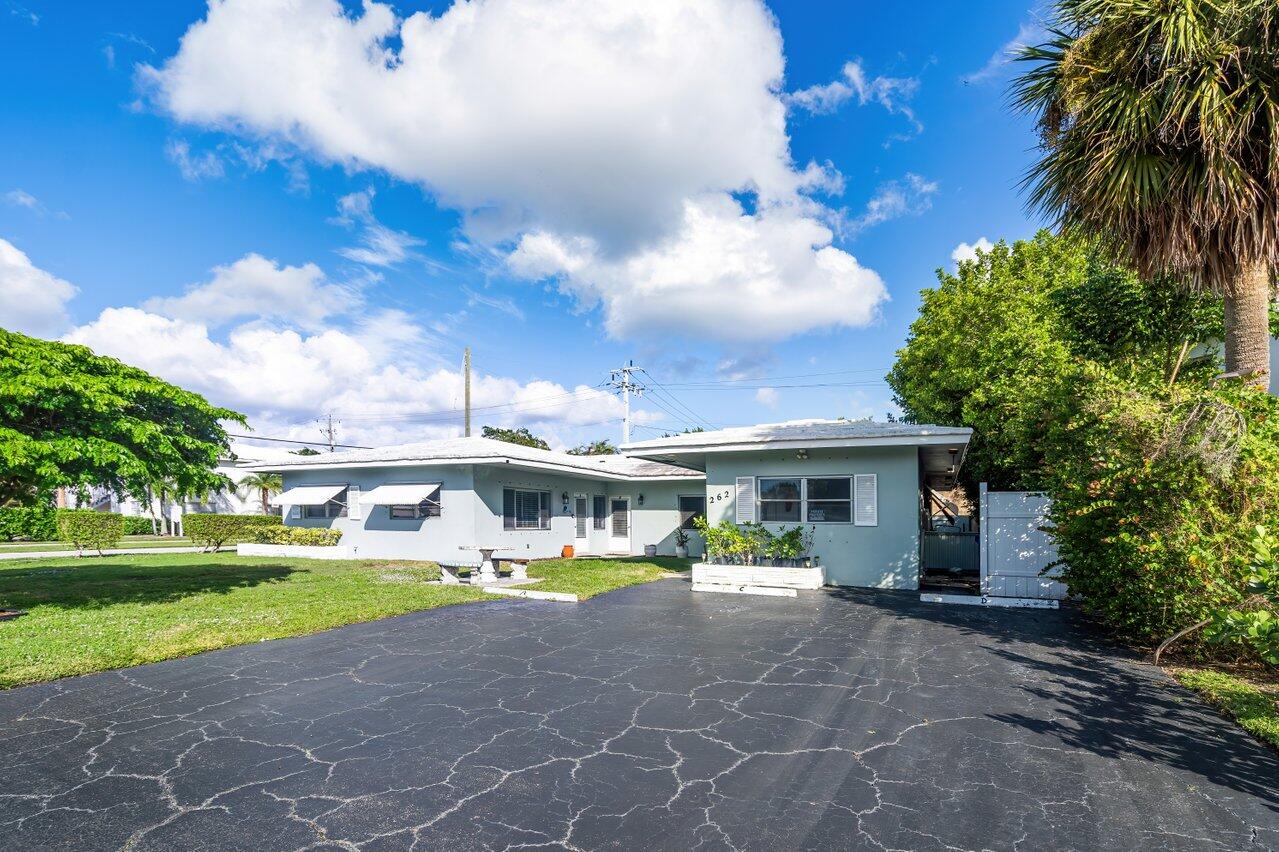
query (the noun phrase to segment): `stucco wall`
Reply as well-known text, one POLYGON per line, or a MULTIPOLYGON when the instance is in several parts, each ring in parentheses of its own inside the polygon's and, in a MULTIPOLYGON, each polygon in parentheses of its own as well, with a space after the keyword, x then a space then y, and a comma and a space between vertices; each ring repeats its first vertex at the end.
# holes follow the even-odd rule
MULTIPOLYGON (((708 518, 713 525, 726 518, 733 521, 735 510, 735 481, 738 476, 836 476, 877 473, 878 505, 878 526, 870 527, 844 523, 815 524, 813 551, 827 570, 827 582, 836 585, 909 589, 918 589, 919 524, 918 453, 914 446, 836 450, 811 450, 807 460, 798 459, 794 450, 715 454, 707 457, 708 518)), ((769 524, 765 526, 774 531, 788 524, 769 524)))
MULTIPOLYGON (((364 495, 379 485, 391 483, 442 482, 441 516, 418 520, 391 520, 387 507, 363 504, 362 518, 316 519, 285 517, 286 525, 342 529, 342 544, 350 548, 355 558, 394 558, 430 560, 454 564, 475 562, 479 554, 459 548, 479 544, 510 548, 499 555, 515 558, 545 558, 560 555, 565 544, 575 544, 574 494, 588 494, 588 507, 594 494, 631 497, 631 531, 629 553, 642 555, 644 544, 657 544, 662 555, 674 554, 674 532, 678 524, 678 494, 701 493, 703 483, 611 482, 494 465, 434 466, 303 471, 286 471, 283 486, 331 484, 358 485, 364 495), (551 530, 504 530, 502 514, 503 489, 509 487, 551 491, 551 530), (571 495, 567 512, 561 496, 565 493, 571 495), (641 508, 637 502, 641 492, 646 500, 641 508)), ((588 522, 589 553, 614 552, 607 519, 604 530, 597 530, 588 522)), ((690 544, 694 554, 699 552, 695 538, 690 544)))

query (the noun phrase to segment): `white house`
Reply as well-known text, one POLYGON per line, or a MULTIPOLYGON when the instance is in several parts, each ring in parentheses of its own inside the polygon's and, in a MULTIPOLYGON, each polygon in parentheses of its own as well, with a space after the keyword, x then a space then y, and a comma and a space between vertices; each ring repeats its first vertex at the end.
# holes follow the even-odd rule
POLYGON ((703 472, 624 456, 578 456, 473 437, 290 458, 251 466, 250 470, 281 473, 285 490, 273 500, 284 508, 287 525, 329 527, 343 531, 342 546, 352 557, 423 559, 449 564, 473 562, 478 555, 462 548, 499 547, 504 558, 542 558, 560 555, 567 544, 578 554, 642 554, 646 545, 654 545, 661 554, 674 554, 676 531, 706 510, 703 472))
POLYGON ((915 590, 919 586, 921 523, 925 516, 924 489, 949 490, 953 485, 972 431, 968 428, 842 420, 805 420, 678 435, 631 443, 619 448, 628 455, 705 471, 708 520, 714 525, 727 518, 737 523, 758 522, 773 531, 800 524, 811 528, 814 555, 820 558, 827 584, 915 590))
MULTIPOLYGON (((452 564, 478 561, 474 548, 500 548, 502 558, 547 558, 571 544, 576 554, 640 554, 651 544, 662 555, 674 554, 678 530, 705 513, 710 521, 759 522, 773 530, 801 524, 809 528, 829 584, 918 589, 924 490, 952 488, 971 433, 971 429, 869 421, 807 420, 680 435, 628 444, 615 456, 575 456, 480 438, 463 438, 284 459, 248 468, 282 473, 285 489, 274 501, 285 508, 285 524, 342 529, 344 551, 354 557, 420 559, 452 564)), ((699 555, 700 540, 690 535, 690 552, 699 555)))

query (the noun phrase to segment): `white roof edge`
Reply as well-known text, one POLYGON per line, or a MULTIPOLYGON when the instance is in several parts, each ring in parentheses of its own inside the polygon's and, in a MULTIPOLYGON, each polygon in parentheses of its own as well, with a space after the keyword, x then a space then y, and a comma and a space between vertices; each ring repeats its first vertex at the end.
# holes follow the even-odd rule
POLYGON ((966 444, 973 431, 966 427, 939 427, 954 430, 943 433, 923 433, 914 435, 787 439, 779 440, 739 441, 726 443, 690 444, 660 444, 648 442, 624 445, 618 449, 624 454, 636 457, 683 455, 728 452, 799 449, 816 447, 895 446, 907 445, 917 446, 955 443, 957 439, 963 439, 966 444))
POLYGON ((689 470, 688 474, 675 475, 671 474, 650 475, 625 473, 550 462, 542 462, 509 457, 481 456, 473 457, 430 459, 400 459, 394 460, 325 462, 281 465, 268 463, 248 465, 241 469, 248 471, 285 473, 290 471, 333 470, 348 468, 378 468, 468 465, 506 465, 511 467, 551 471, 561 473, 580 475, 584 478, 594 478, 618 481, 681 481, 706 478, 702 471, 689 470))

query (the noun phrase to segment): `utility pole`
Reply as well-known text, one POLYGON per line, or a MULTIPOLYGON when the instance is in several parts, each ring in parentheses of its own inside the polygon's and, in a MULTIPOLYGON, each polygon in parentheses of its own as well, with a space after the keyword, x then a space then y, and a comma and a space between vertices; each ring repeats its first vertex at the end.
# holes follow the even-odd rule
POLYGON ((623 398, 624 411, 623 426, 623 444, 630 443, 630 395, 634 392, 637 396, 642 395, 643 387, 635 383, 632 377, 632 373, 641 368, 634 367, 633 361, 628 361, 627 365, 611 371, 610 386, 620 390, 623 398))
POLYGON ((463 369, 464 379, 464 437, 471 437, 471 351, 469 346, 464 349, 463 369))
POLYGON ((325 438, 331 454, 335 451, 336 437, 336 432, 335 423, 340 425, 340 420, 335 422, 331 412, 326 415, 324 423, 321 428, 321 433, 325 438))

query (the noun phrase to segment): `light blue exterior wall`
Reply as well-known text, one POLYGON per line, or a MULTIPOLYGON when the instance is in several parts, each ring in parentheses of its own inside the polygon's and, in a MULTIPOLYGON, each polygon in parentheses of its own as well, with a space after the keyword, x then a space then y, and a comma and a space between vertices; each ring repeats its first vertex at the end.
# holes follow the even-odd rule
MULTIPOLYGON (((674 533, 679 520, 677 495, 702 493, 703 481, 675 482, 606 481, 499 465, 456 465, 446 466, 358 467, 283 472, 285 490, 302 485, 357 485, 364 495, 377 486, 396 483, 442 483, 440 517, 412 520, 391 520, 388 507, 363 503, 360 519, 345 517, 326 519, 295 518, 286 510, 285 523, 291 526, 335 528, 343 531, 342 544, 350 548, 355 558, 415 559, 467 565, 479 560, 478 552, 461 548, 479 545, 507 548, 501 557, 534 559, 559 556, 564 546, 575 544, 574 494, 588 495, 588 509, 593 507, 593 495, 631 497, 630 536, 624 552, 642 555, 645 544, 656 544, 660 555, 674 555, 674 533), (503 528, 503 489, 509 487, 552 492, 550 530, 507 530, 503 528), (566 493, 570 495, 567 510, 561 496, 566 493), (643 507, 637 501, 641 494, 645 497, 643 507)), ((619 550, 609 535, 611 525, 606 521, 604 530, 597 530, 588 521, 589 553, 602 554, 619 550)))
MULTIPOLYGON (((795 450, 757 451, 707 454, 708 521, 713 524, 735 518, 737 476, 798 476, 811 477, 877 474, 878 526, 857 526, 852 523, 815 523, 813 552, 826 568, 828 584, 897 589, 917 589, 919 572, 919 472, 918 449, 913 446, 808 450, 808 459, 800 460, 795 450)), ((772 531, 795 524, 764 524, 772 531)))

